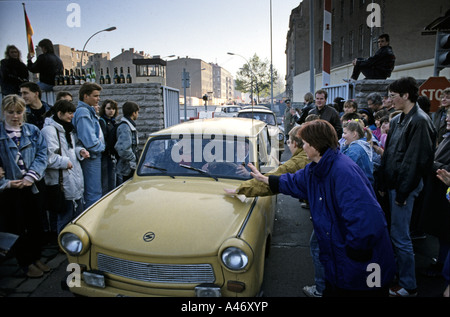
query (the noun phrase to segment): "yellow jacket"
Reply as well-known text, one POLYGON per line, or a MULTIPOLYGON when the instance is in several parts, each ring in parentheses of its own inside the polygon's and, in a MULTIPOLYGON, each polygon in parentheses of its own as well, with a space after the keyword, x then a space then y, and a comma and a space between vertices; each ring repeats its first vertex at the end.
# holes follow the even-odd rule
MULTIPOLYGON (((302 169, 310 162, 307 157, 306 153, 304 152, 303 148, 298 148, 291 158, 283 164, 278 167, 274 172, 268 173, 267 172, 266 176, 273 175, 280 175, 288 173, 295 173, 297 170, 302 169)), ((274 195, 271 191, 268 185, 265 184, 254 179, 251 179, 244 182, 237 188, 236 193, 239 195, 244 195, 248 197, 265 196, 274 195)))

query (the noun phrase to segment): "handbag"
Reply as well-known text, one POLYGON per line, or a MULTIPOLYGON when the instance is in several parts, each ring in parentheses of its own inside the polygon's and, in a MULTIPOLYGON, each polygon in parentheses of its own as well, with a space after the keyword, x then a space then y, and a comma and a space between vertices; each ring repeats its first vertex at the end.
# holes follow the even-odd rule
MULTIPOLYGON (((57 214, 60 213, 64 213, 66 210, 66 206, 64 190, 63 185, 63 176, 62 171, 63 170, 59 169, 59 175, 58 184, 54 185, 46 185, 46 194, 47 208, 49 212, 57 214)), ((61 147, 59 131, 55 127, 57 134, 59 144, 59 148, 56 153, 60 155, 62 154, 61 147)))

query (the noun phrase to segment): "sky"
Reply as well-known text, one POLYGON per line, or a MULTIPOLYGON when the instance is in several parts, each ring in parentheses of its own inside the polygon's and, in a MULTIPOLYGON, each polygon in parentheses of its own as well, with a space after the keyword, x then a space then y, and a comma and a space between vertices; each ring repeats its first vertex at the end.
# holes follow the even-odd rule
MULTIPOLYGON (((133 48, 151 55, 159 55, 163 58, 172 55, 201 59, 206 62, 216 63, 234 75, 255 53, 263 60, 271 61, 270 14, 270 0, 87 0, 34 0, 28 1, 0 0, 0 46, 2 59, 7 45, 12 44, 17 46, 22 54, 22 59, 26 64, 27 47, 23 3, 34 32, 33 39, 35 47, 41 39, 48 38, 55 44, 61 44, 81 50, 90 36, 98 31, 114 26, 118 29, 111 32, 101 32, 90 39, 85 50, 93 53, 110 52, 112 58, 120 54, 123 49, 133 48), (239 55, 231 56, 226 52, 232 52, 239 55)), ((291 11, 299 5, 302 0, 272 0, 272 65, 283 79, 286 72, 286 39, 291 11)))

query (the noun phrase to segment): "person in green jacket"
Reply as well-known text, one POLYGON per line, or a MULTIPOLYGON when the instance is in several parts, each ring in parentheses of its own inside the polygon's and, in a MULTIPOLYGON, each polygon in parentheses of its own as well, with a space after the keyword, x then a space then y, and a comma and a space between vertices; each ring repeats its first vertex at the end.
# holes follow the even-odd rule
MULTIPOLYGON (((281 175, 287 173, 295 173, 297 170, 302 169, 310 162, 307 157, 303 149, 303 143, 297 134, 299 130, 300 126, 296 126, 290 130, 287 143, 292 154, 291 158, 283 164, 281 165, 273 172, 266 174, 267 176, 272 175, 281 175)), ((245 195, 246 197, 267 196, 274 195, 267 185, 254 179, 251 179, 244 182, 236 189, 225 189, 226 194, 230 194, 245 195)))

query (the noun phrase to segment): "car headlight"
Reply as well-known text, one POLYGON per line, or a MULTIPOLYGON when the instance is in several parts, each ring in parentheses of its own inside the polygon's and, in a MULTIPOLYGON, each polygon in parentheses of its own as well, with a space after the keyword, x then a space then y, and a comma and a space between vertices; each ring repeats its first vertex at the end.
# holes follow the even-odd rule
POLYGON ((221 257, 222 261, 226 267, 232 270, 240 270, 244 269, 247 265, 249 261, 249 259, 245 252, 238 248, 234 247, 229 247, 222 252, 222 256, 221 257))
POLYGON ((59 237, 59 241, 60 245, 65 252, 72 256, 78 256, 83 254, 89 249, 90 245, 90 241, 88 236, 86 232, 81 227, 74 225, 69 224, 61 233, 59 237))
POLYGON ((74 234, 72 233, 66 233, 61 236, 61 244, 64 249, 71 255, 75 256, 80 254, 83 248, 83 244, 80 238, 74 234))
POLYGON ((281 133, 278 134, 278 139, 279 141, 283 141, 284 139, 284 135, 281 133))

